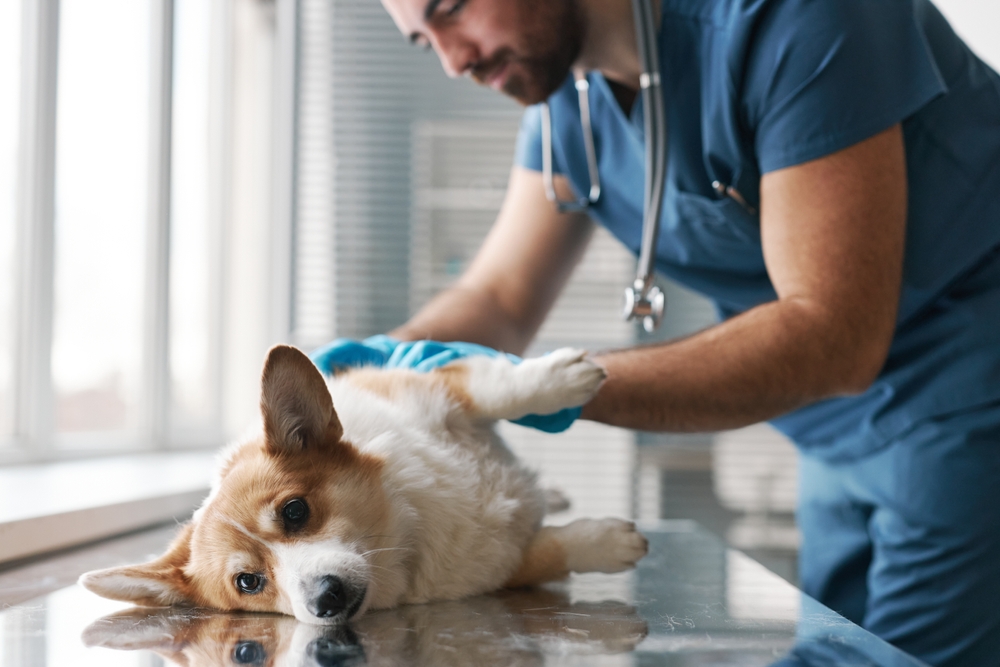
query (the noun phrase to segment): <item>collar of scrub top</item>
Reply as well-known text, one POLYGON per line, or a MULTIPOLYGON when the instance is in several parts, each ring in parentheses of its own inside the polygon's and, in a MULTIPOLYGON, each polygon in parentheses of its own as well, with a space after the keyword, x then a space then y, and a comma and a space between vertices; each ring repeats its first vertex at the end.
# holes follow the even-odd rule
MULTIPOLYGON (((660 325, 665 308, 665 294, 654 284, 655 270, 655 255, 663 193, 666 180, 667 131, 653 13, 649 0, 632 0, 637 39, 637 48, 641 67, 640 84, 644 115, 645 145, 645 185, 642 242, 635 281, 625 291, 624 319, 629 320, 641 318, 645 330, 651 333, 660 325)), ((576 90, 577 88, 590 185, 588 196, 570 200, 560 200, 554 189, 551 109, 547 103, 542 103, 542 153, 543 179, 547 197, 562 212, 582 211, 597 203, 602 193, 590 114, 589 84, 583 72, 574 72, 576 90)))

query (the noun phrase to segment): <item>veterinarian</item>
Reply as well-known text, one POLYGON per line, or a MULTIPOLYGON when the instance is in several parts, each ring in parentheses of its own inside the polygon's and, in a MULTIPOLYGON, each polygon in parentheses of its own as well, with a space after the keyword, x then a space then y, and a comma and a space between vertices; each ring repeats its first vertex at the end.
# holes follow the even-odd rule
MULTIPOLYGON (((1000 665, 1000 77, 972 53, 928 0, 654 0, 661 83, 668 130, 666 180, 655 255, 655 270, 713 299, 723 322, 681 341, 600 354, 608 379, 581 417, 617 426, 650 431, 715 431, 769 420, 801 448, 801 582, 805 592, 932 666, 1000 665)), ((382 0, 398 27, 417 45, 435 49, 448 75, 468 76, 526 104, 507 196, 493 230, 464 276, 389 337, 336 342, 313 358, 326 368, 362 359, 426 369, 481 348, 402 340, 470 341, 510 353, 523 354, 586 247, 596 221, 638 254, 644 212, 644 125, 636 31, 630 0, 382 0), (562 200, 586 199, 593 182, 574 71, 584 77, 601 194, 584 212, 560 212, 545 195, 542 101, 551 108, 551 158, 556 192, 562 200)), ((534 423, 550 431, 566 427, 577 414, 564 415, 534 423)))

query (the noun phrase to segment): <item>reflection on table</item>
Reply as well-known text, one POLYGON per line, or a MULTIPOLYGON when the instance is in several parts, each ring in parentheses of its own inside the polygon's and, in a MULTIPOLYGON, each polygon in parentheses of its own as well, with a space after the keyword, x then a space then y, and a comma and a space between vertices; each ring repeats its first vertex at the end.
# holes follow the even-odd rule
MULTIPOLYGON (((0 612, 0 667, 119 665, 130 667, 252 665, 319 667, 357 665, 524 665, 679 666, 698 665, 801 667, 855 666, 914 667, 921 665, 799 592, 794 587, 691 522, 681 521, 645 525, 652 552, 632 574, 575 576, 559 585, 370 613, 346 627, 326 628, 299 623, 291 617, 253 614, 227 614, 195 609, 143 609, 104 601, 73 585, 0 612)), ((4 599, 3 583, 11 578, 0 576, 0 600, 4 599)))
POLYGON ((540 590, 507 592, 459 601, 410 606, 368 614, 350 626, 328 627, 301 624, 291 617, 244 614, 226 614, 187 610, 130 609, 95 620, 83 633, 84 644, 124 650, 150 649, 175 664, 193 667, 203 665, 255 664, 339 666, 368 664, 465 665, 545 665, 545 655, 610 655, 631 652, 646 635, 646 625, 633 606, 617 601, 572 602, 565 591, 540 590))

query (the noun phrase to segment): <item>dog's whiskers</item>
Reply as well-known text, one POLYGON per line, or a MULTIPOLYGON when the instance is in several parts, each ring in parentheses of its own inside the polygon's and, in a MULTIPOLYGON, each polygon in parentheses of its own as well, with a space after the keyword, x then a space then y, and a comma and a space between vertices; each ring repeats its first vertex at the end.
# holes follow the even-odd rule
MULTIPOLYGON (((394 571, 390 568, 382 566, 373 565, 369 564, 369 568, 373 570, 381 570, 392 573, 394 571)), ((374 581, 374 574, 372 578, 374 581)))
POLYGON ((386 551, 412 551, 412 549, 408 547, 386 547, 384 548, 372 549, 364 552, 359 555, 364 556, 376 553, 386 551))

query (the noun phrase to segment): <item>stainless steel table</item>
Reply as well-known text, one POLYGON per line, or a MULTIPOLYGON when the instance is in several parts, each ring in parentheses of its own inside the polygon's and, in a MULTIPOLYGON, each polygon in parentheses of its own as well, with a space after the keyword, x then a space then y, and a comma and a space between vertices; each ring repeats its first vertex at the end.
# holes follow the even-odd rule
POLYGON ((511 591, 460 601, 407 607, 372 613, 343 628, 327 629, 301 624, 288 617, 172 609, 142 609, 103 600, 70 583, 82 570, 145 559, 163 548, 171 533, 163 529, 116 540, 42 562, 0 572, 0 667, 24 667, 110 665, 152 667, 162 665, 292 665, 310 667, 361 665, 516 665, 701 666, 916 667, 922 665, 824 607, 691 522, 677 521, 643 525, 652 549, 634 573, 576 576, 564 583, 535 590, 511 591))

